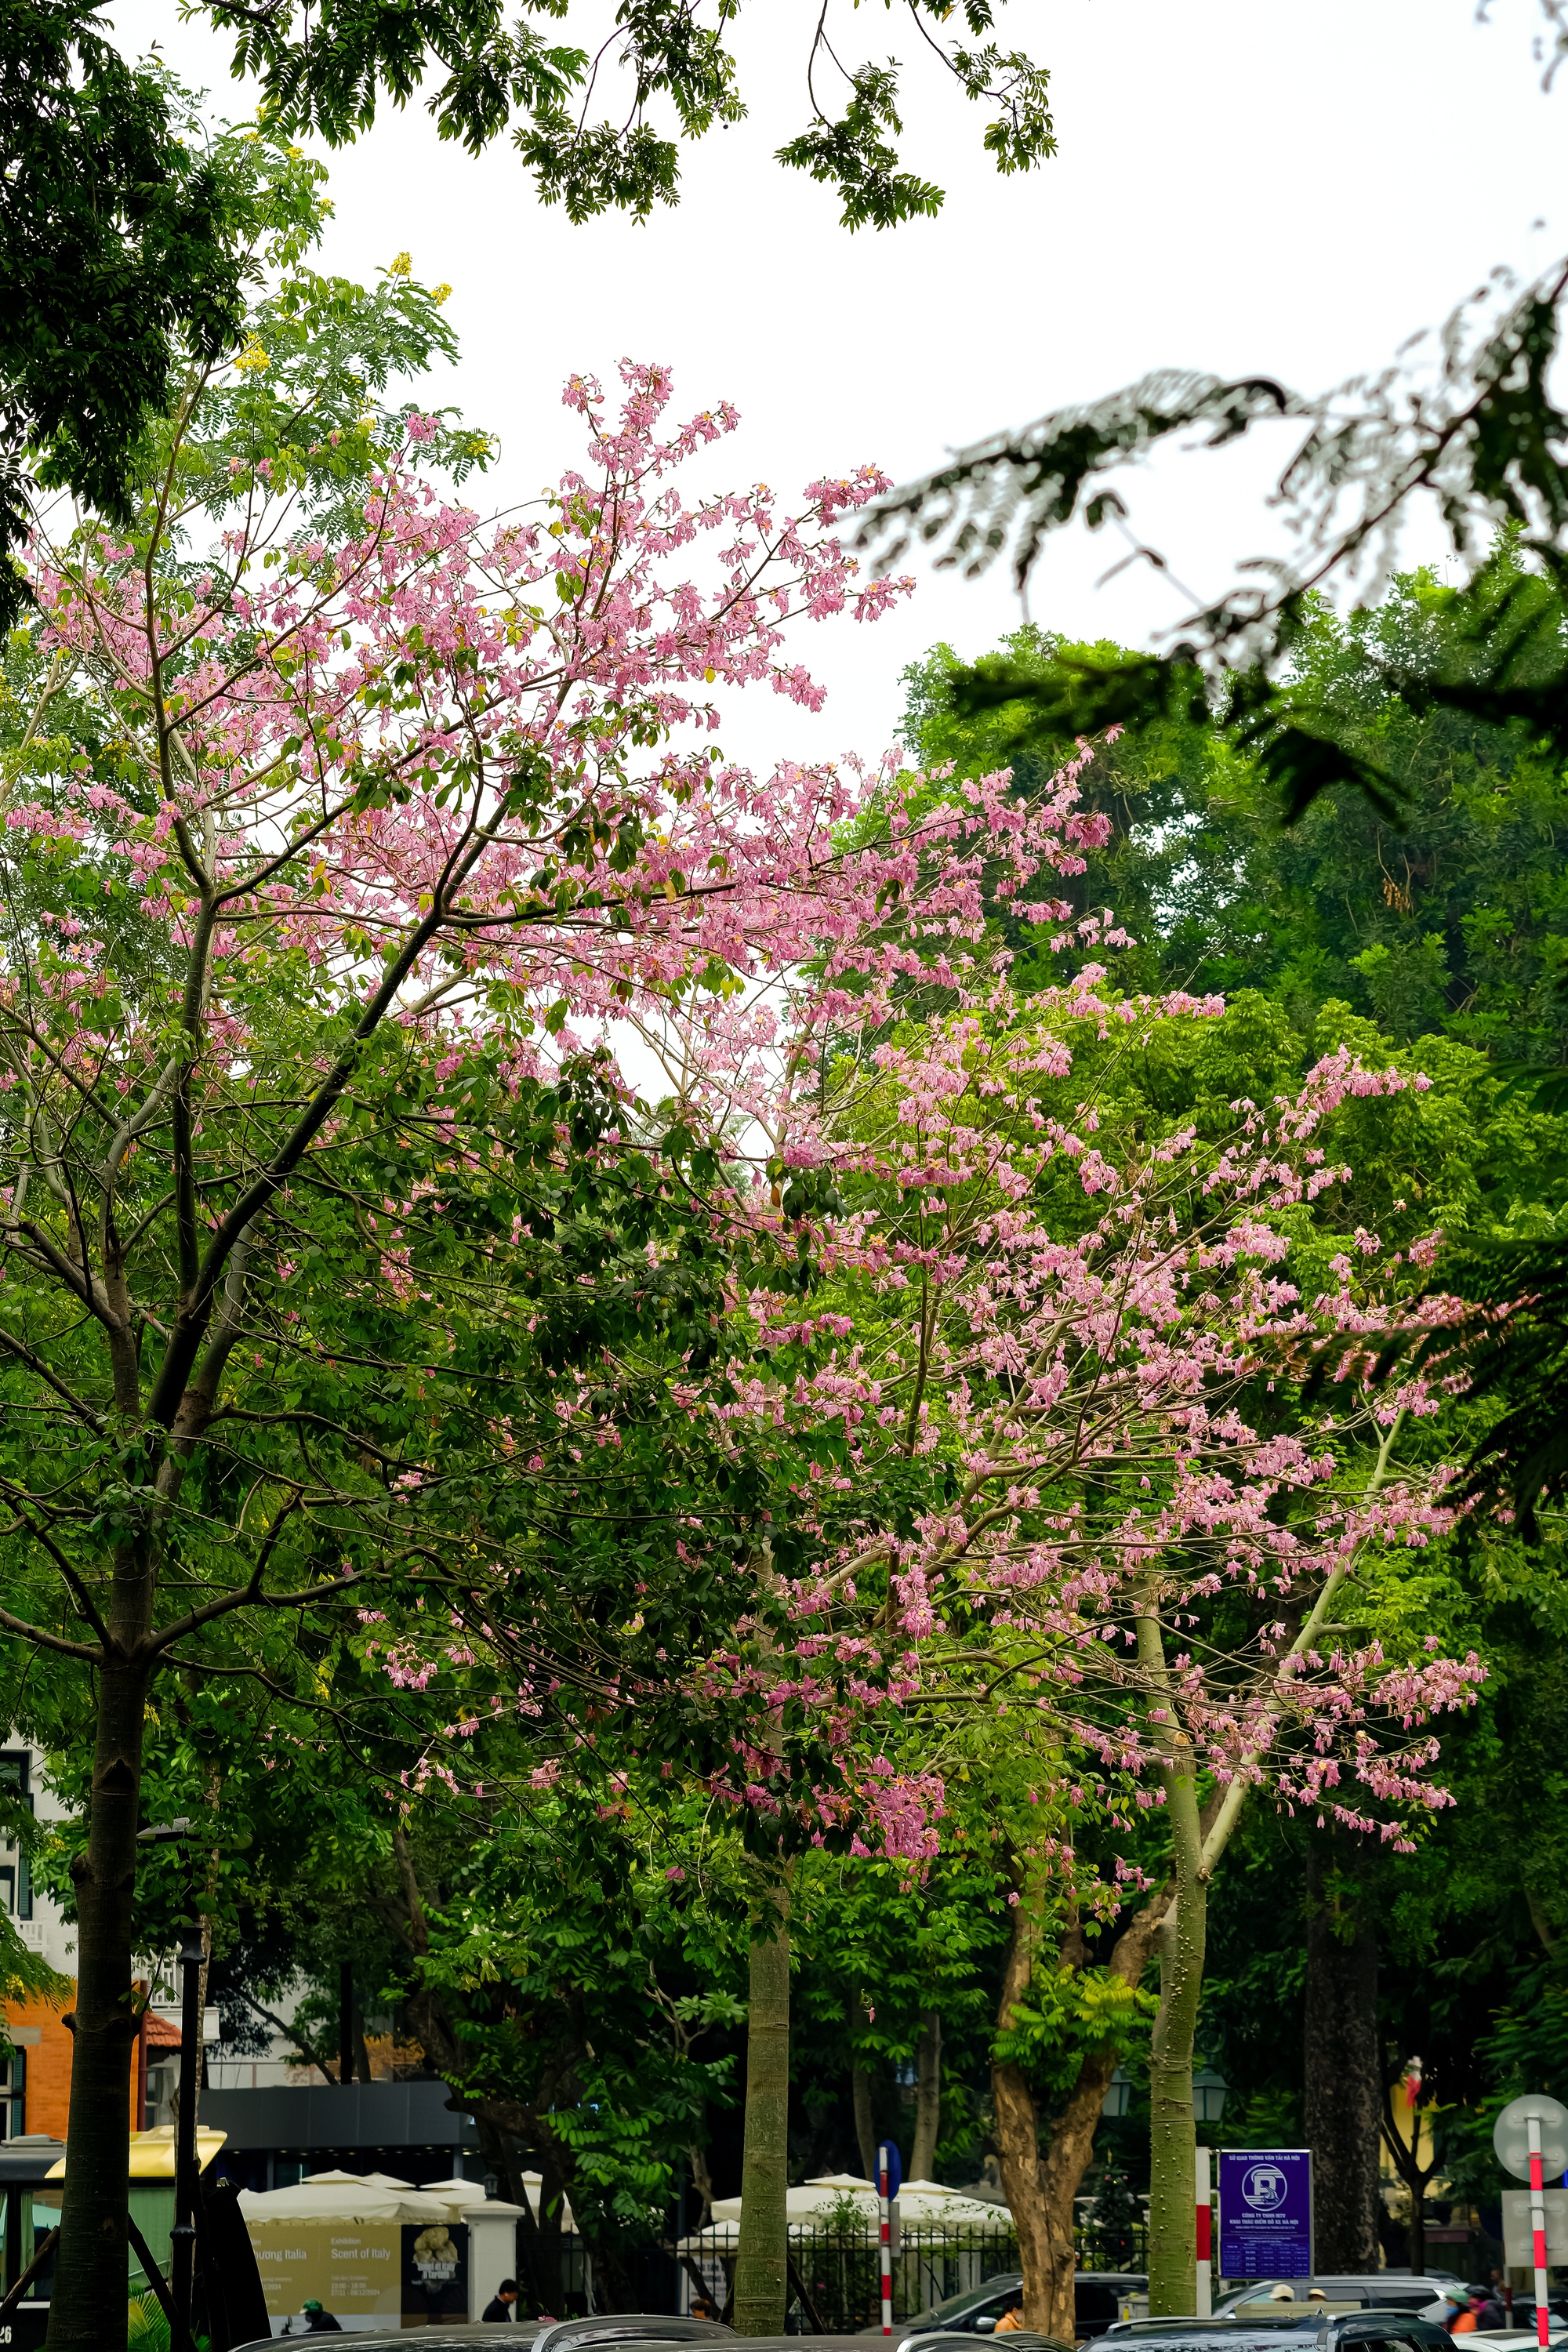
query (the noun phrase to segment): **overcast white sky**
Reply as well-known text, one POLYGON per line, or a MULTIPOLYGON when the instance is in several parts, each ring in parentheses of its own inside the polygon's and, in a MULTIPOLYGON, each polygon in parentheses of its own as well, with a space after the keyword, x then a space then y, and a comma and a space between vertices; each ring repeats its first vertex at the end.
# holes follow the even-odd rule
MULTIPOLYGON (((1536 0, 1494 0, 1487 25, 1464 0, 1009 0, 1005 34, 1049 66, 1060 154, 1030 177, 999 180, 978 147, 983 117, 919 60, 906 16, 835 0, 841 55, 898 55, 909 63, 906 162, 949 191, 942 217, 889 232, 841 232, 832 194, 770 160, 805 118, 802 65, 817 0, 750 0, 737 39, 751 120, 687 153, 681 205, 639 229, 608 219, 578 229, 540 205, 505 142, 477 161, 437 140, 422 111, 386 115, 355 148, 330 158, 335 209, 324 265, 365 278, 404 247, 426 282, 449 279, 463 363, 427 390, 500 434, 504 454, 490 496, 526 495, 576 458, 581 439, 558 394, 574 368, 611 375, 620 353, 671 363, 681 411, 733 399, 743 421, 710 476, 785 489, 870 459, 899 478, 925 470, 951 446, 1173 363, 1273 373, 1310 391, 1384 361, 1410 330, 1439 320, 1495 262, 1533 272, 1568 240, 1562 189, 1568 83, 1543 96, 1531 46, 1541 26, 1536 0)), ((925 572, 913 600, 872 631, 842 623, 809 632, 797 653, 830 687, 826 710, 815 719, 766 695, 749 698, 724 739, 758 762, 884 747, 901 709, 900 667, 939 637, 977 654, 1019 614, 1001 569, 977 586, 925 572)), ((1196 592, 1211 593, 1265 537, 1266 468, 1247 456, 1185 461, 1134 481, 1134 518, 1196 592)), ((1094 582, 1125 550, 1104 536, 1050 551, 1031 591, 1034 618, 1073 634, 1141 641, 1181 610, 1170 587, 1139 569, 1100 591, 1094 582)), ((177 22, 174 0, 112 0, 109 12, 128 50, 153 42, 226 112, 244 110, 223 40, 177 22)))

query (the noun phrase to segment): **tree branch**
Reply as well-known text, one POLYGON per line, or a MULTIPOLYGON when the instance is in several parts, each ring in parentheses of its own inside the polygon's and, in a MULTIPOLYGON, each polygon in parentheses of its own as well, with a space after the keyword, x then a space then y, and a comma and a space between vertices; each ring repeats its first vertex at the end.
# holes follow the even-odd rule
POLYGON ((8 1332, 0 1327, 0 1345, 26 1365, 70 1407, 72 1411, 94 1434, 101 1437, 105 1433, 105 1424, 84 1401, 76 1396, 36 1355, 8 1332))
MULTIPOLYGON (((1358 1551, 1339 1566, 1326 1580, 1310 1612, 1272 1673, 1273 1693, 1262 1714, 1267 1734, 1271 1732, 1287 1710, 1292 1679, 1289 1670, 1294 1662, 1312 1648, 1360 1555, 1358 1551)), ((1212 1826, 1204 1841, 1202 1868, 1209 1874, 1222 1854, 1237 1822, 1255 1772, 1269 1743, 1267 1738, 1255 1742, 1237 1766, 1212 1826)), ((1393 1447, 1406 1416, 1402 1409, 1382 1437, 1376 1464, 1363 1492, 1368 1497, 1376 1494, 1385 1481, 1393 1447)))

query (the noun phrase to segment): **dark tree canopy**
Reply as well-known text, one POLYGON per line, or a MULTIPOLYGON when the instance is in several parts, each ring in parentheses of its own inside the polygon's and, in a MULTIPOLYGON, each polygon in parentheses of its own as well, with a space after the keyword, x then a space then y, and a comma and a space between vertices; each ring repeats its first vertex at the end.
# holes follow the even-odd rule
MULTIPOLYGON (((680 145, 746 115, 729 31, 742 11, 736 0, 619 0, 610 30, 591 23, 584 0, 523 0, 511 24, 500 0, 200 0, 215 25, 238 34, 234 69, 257 75, 284 121, 342 145, 372 125, 381 98, 403 107, 434 73, 441 77, 427 104, 441 134, 477 153, 508 128, 546 204, 562 203, 574 222, 613 209, 646 220, 656 203, 677 202, 680 145)), ((845 227, 886 226, 941 209, 942 190, 901 166, 899 60, 853 62, 824 5, 800 9, 805 128, 777 152, 779 161, 837 189, 845 227)), ((900 0, 917 43, 935 53, 968 100, 988 110, 983 142, 1003 173, 1030 168, 1056 151, 1044 71, 1020 50, 1003 50, 994 37, 1003 0, 900 0)))
MULTIPOLYGON (((168 82, 152 68, 129 67, 110 44, 101 19, 83 0, 17 0, 0 13, 0 559, 22 542, 29 525, 27 470, 117 522, 129 519, 128 473, 147 420, 169 407, 176 342, 207 357, 235 343, 240 331, 239 267, 225 178, 174 126, 168 82)), ((0 628, 11 625, 21 607, 21 590, 9 561, 0 561, 0 628)))
MULTIPOLYGON (((28 532, 32 487, 65 488, 113 524, 129 520, 131 483, 144 427, 172 406, 181 365, 231 351, 240 334, 246 174, 226 167, 222 141, 206 152, 199 125, 175 122, 177 89, 160 68, 124 61, 90 0, 21 0, 0 14, 0 629, 15 624, 24 597, 9 557, 28 532)), ((586 0, 525 0, 512 25, 496 0, 200 0, 216 26, 238 34, 234 69, 260 79, 273 125, 343 144, 372 125, 381 99, 401 107, 436 74, 430 107, 441 134, 477 152, 509 128, 542 197, 577 222, 609 209, 646 221, 655 204, 678 202, 681 144, 746 116, 729 36, 740 0, 620 0, 610 31, 580 26, 586 0)), ((825 7, 801 16, 806 123, 778 158, 838 192, 845 227, 888 226, 940 210, 943 191, 902 166, 899 60, 848 63, 825 7)), ((1056 151, 1044 69, 993 38, 1003 0, 903 0, 914 35, 986 116, 983 142, 1003 173, 1031 168, 1056 151)))

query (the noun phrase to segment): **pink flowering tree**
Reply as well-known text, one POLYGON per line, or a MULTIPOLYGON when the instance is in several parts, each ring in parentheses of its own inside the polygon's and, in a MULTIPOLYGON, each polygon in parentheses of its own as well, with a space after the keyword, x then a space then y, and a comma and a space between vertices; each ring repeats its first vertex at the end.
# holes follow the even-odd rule
MULTIPOLYGON (((666 1677, 730 1727, 731 1754, 706 1776, 771 1862, 752 1955, 752 2023, 785 2049, 791 1849, 838 1840, 919 1868, 939 1850, 949 1772, 977 1715, 1047 1738, 1033 1834, 1011 1842, 1015 1927, 996 2041, 996 2115, 1034 2325, 1064 2332, 1072 2308, 1072 2208, 1132 1993, 1152 1958, 1163 1978, 1155 2031, 1155 2294, 1166 2309, 1191 2305, 1192 2061, 1208 1885, 1247 1802, 1310 1803, 1388 1837, 1442 1795, 1430 1718, 1471 1696, 1479 1662, 1383 1654, 1379 1595, 1448 1523, 1427 1432, 1440 1390, 1372 1391, 1362 1376, 1430 1257, 1335 1232, 1341 1113, 1393 1100, 1407 1081, 1333 1055, 1289 1098, 1222 1100, 1194 1122, 1160 1121, 1130 1075, 1200 1054, 1225 1020, 1217 1000, 1125 998, 1091 961, 1057 988, 1020 998, 986 945, 996 904, 1010 901, 1071 964, 1117 940, 1104 917, 1068 929, 1050 877, 1072 870, 1089 831, 1070 770, 1033 806, 996 775, 954 792, 883 780, 866 829, 878 897, 833 909, 812 958, 694 1005, 648 1003, 633 1015, 666 1062, 680 1117, 729 1160, 731 1191, 711 1211, 753 1244, 729 1311, 748 1349, 676 1385, 694 1422, 727 1433, 739 1460, 772 1444, 773 1479, 745 1608, 707 1644, 628 1675, 616 1705, 646 1708, 666 1677), (1058 2099, 1048 2156, 1039 2156, 1038 2063, 1065 2013, 1050 1988, 1064 1968, 1095 1982, 1080 2020, 1081 2060, 1058 2099), (1076 1849, 1073 1822, 1107 1814, 1124 1855, 1102 1872, 1076 1849), (1310 1388, 1324 1363, 1341 1377, 1331 1409, 1310 1388), (1096 1923, 1111 1937, 1105 1960, 1089 1961, 1096 1923)), ((783 2280, 781 2070, 752 2062, 737 2316, 775 2309, 783 2280)))
MULTIPOLYGON (((1117 2049, 1115 2000, 1054 2113, 1045 2158, 1030 2069, 1061 2017, 1040 1981, 1089 1962, 1085 1928, 1133 1906, 1099 1969, 1129 1993, 1157 1958, 1152 2265, 1156 2309, 1193 2307, 1193 2058, 1209 1885, 1248 1801, 1308 1806, 1394 1840, 1414 1812, 1443 1803, 1430 1719, 1472 1696, 1479 1662, 1383 1653, 1379 1597, 1449 1522, 1429 1433, 1442 1385, 1370 1386, 1373 1356, 1424 1281, 1431 1247, 1385 1254, 1371 1234, 1336 1234, 1334 1204, 1350 1173, 1333 1142, 1341 1108, 1390 1100, 1411 1081, 1332 1055, 1288 1099, 1233 1100, 1192 1124, 1158 1123, 1131 1075, 1202 1051, 1220 1003, 1121 997, 1092 961, 1062 985, 1023 999, 984 965, 981 888, 1007 897, 1025 875, 963 866, 998 824, 994 778, 953 800, 949 902, 928 888, 898 931, 831 950, 777 1024, 773 1002, 703 1009, 670 1052, 717 1123, 749 1122, 753 1217, 795 1237, 803 1281, 752 1289, 758 1363, 713 1410, 733 1421, 818 1432, 818 1459, 793 1497, 787 1602, 760 1646, 722 1664, 776 1709, 836 1713, 844 1753, 857 1748, 843 1679, 909 1769, 863 1776, 861 1834, 916 1860, 939 1840, 944 1774, 974 1709, 1046 1718, 1066 1759, 1041 1787, 1038 1835, 1013 1852, 1016 1912, 993 2076, 1005 2176, 1021 2235, 1028 2323, 1062 2335, 1072 2316, 1072 2210, 1117 2049), (1073 1812, 1108 1804, 1128 1855, 1162 1849, 1157 1869, 1122 1861, 1107 1882, 1074 1851, 1073 1812), (1339 1377, 1326 1402, 1311 1381, 1325 1365, 1339 1377)), ((808 1816, 836 1803, 766 1759, 761 1740, 735 1772, 808 1816)), ((1069 960, 1115 938, 1101 918, 1068 933, 1062 906, 1024 894, 1018 903, 1069 960)), ((1046 809, 1003 817, 1035 854, 1074 826, 1070 773, 1046 809)))
MULTIPOLYGON (((526 1706, 561 1685, 494 1498, 521 1495, 545 1457, 502 1368, 522 1354, 558 1373, 605 1254, 552 1241, 545 1176, 613 1150, 626 1093, 603 1053, 607 1024, 753 982, 874 920, 889 882, 880 853, 839 841, 870 787, 852 772, 788 767, 760 780, 721 757, 711 689, 755 684, 806 708, 821 698, 787 637, 799 620, 875 619, 898 589, 858 583, 837 526, 881 484, 873 469, 813 486, 795 514, 762 490, 688 499, 677 475, 735 422, 722 407, 668 430, 668 376, 628 364, 618 412, 586 378, 568 386, 589 456, 536 510, 489 525, 418 477, 438 428, 416 414, 366 478, 353 529, 324 535, 306 491, 332 436, 262 455, 229 432, 224 480, 195 462, 205 410, 269 364, 254 336, 232 368, 193 377, 135 530, 86 526, 33 548, 37 689, 7 766, 7 936, 0 999, 5 1220, 0 1332, 8 1440, 5 1633, 90 1683, 93 1749, 85 1845, 72 1870, 79 1953, 69 2174, 51 2340, 92 2342, 125 2284, 124 2124, 133 2036, 130 1967, 144 1728, 154 1677, 173 1662, 199 1674, 221 1626, 351 1607, 380 1574, 454 1588, 510 1593, 516 1643, 533 1649, 526 1706), (459 1438, 498 1475, 450 1472, 459 1438), (502 1335, 459 1360, 461 1332, 502 1335)), ((653 1317, 678 1354, 703 1327, 703 1284, 678 1256, 689 1179, 648 1181, 628 1248, 643 1275, 611 1286, 625 1328, 653 1317)), ((568 1379, 543 1433, 597 1421, 586 1386, 568 1379)), ((485 1612, 447 1611, 448 1667, 471 1659, 485 1612)))

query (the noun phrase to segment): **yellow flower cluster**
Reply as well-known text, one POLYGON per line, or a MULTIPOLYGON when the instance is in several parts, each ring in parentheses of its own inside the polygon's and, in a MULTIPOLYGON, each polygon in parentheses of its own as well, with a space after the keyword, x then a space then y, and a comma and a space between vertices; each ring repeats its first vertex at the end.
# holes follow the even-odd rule
POLYGON ((389 274, 395 277, 407 277, 411 271, 411 257, 409 251, 404 250, 395 256, 389 266, 389 274))
POLYGON ((246 372, 262 372, 268 366, 268 355, 253 331, 248 336, 245 345, 237 357, 235 363, 237 369, 246 372))
POLYGON ((444 282, 431 290, 431 299, 438 306, 444 304, 453 290, 448 283, 444 282))

